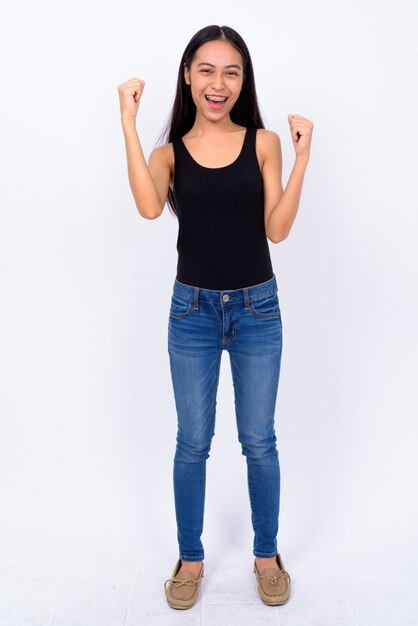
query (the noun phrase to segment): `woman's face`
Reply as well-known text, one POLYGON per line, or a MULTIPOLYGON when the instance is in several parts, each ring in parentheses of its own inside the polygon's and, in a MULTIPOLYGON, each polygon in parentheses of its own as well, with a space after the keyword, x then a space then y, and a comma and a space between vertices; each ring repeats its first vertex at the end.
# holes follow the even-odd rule
POLYGON ((229 114, 239 97, 243 82, 243 60, 241 55, 235 47, 223 40, 212 40, 199 47, 194 56, 190 70, 184 65, 184 77, 187 84, 191 85, 191 94, 198 111, 203 115, 211 119, 219 119, 229 114), (222 96, 222 102, 211 101, 210 97, 216 99, 222 96))

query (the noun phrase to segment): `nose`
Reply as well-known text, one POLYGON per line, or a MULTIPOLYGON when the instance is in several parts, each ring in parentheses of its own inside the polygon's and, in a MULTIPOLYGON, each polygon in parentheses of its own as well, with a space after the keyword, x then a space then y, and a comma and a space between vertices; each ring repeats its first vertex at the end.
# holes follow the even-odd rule
POLYGON ((212 83, 213 88, 218 90, 222 90, 223 86, 223 77, 221 73, 219 74, 214 73, 212 83))

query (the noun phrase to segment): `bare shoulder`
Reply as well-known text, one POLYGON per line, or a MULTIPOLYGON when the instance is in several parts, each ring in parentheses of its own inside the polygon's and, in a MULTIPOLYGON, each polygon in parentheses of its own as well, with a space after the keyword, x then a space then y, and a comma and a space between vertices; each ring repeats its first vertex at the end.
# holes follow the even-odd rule
POLYGON ((266 162, 269 161, 273 166, 281 163, 281 143, 279 135, 274 131, 260 128, 257 129, 256 142, 256 151, 257 153, 261 171, 262 171, 266 162))
POLYGON ((260 128, 257 131, 257 141, 263 154, 266 156, 273 151, 278 151, 281 147, 281 143, 279 135, 274 131, 266 129, 260 128))
POLYGON ((168 175, 171 181, 173 171, 174 161, 174 152, 173 148, 172 143, 168 143, 153 149, 149 157, 148 163, 151 169, 155 171, 159 170, 163 172, 168 175))
POLYGON ((161 146, 154 148, 151 153, 149 158, 152 159, 155 164, 165 165, 169 165, 172 159, 173 154, 173 150, 172 143, 168 143, 161 146))

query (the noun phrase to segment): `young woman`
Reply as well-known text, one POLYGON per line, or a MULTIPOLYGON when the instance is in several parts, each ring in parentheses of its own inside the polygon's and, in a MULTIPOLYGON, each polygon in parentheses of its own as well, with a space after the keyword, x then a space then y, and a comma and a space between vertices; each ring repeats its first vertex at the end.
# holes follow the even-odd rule
POLYGON ((296 154, 294 166, 285 190, 281 183, 282 162, 280 138, 276 133, 264 128, 258 105, 251 57, 243 38, 231 27, 212 25, 199 30, 188 43, 180 63, 175 101, 165 132, 167 143, 154 149, 146 163, 136 129, 135 121, 145 82, 137 77, 118 86, 122 124, 126 146, 130 186, 140 215, 148 219, 159 218, 167 202, 179 221, 177 274, 174 281, 168 324, 168 348, 178 423, 173 475, 179 556, 171 577, 164 584, 167 601, 172 608, 190 608, 197 599, 204 568, 204 551, 200 536, 203 530, 206 466, 215 426, 216 399, 222 351, 229 351, 233 381, 238 438, 246 459, 251 518, 254 532, 253 567, 261 600, 270 605, 286 603, 290 595, 290 579, 277 548, 280 489, 280 471, 274 421, 282 348, 282 325, 276 276, 273 272, 267 239, 277 244, 287 238, 297 213, 305 171, 309 160, 313 123, 300 115, 288 115, 291 136, 296 154))

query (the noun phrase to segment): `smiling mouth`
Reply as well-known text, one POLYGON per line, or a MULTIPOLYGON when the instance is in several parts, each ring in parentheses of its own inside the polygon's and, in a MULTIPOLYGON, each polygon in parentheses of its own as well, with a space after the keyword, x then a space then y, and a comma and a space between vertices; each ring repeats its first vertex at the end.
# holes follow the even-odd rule
POLYGON ((210 101, 208 102, 222 103, 227 102, 225 101, 229 98, 222 96, 211 96, 205 95, 206 100, 210 101))

